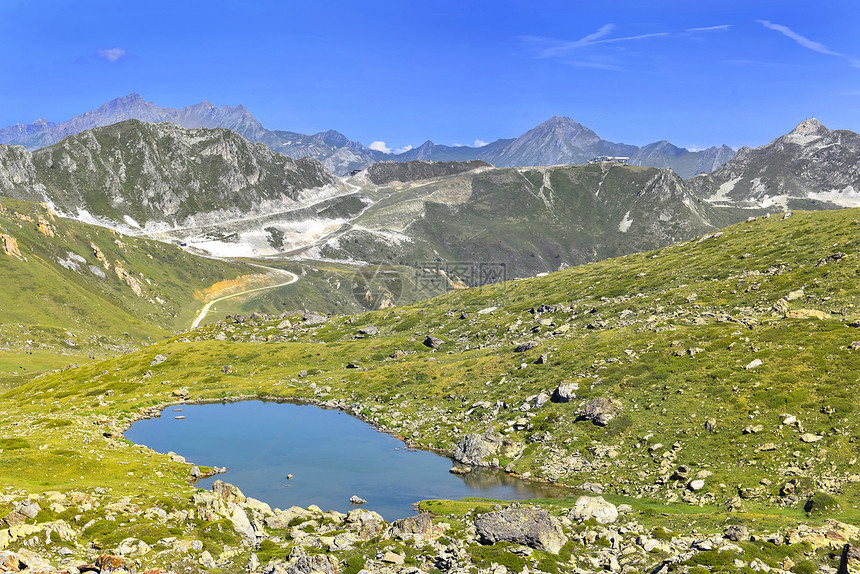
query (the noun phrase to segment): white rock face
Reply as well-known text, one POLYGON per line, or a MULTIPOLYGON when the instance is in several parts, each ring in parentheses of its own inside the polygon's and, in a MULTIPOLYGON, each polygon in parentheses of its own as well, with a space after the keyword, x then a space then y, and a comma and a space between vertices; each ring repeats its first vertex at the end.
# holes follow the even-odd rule
POLYGON ((569 516, 572 520, 584 521, 593 518, 600 524, 610 524, 615 522, 618 517, 618 511, 616 506, 600 497, 581 496, 576 502, 574 508, 570 511, 569 516))

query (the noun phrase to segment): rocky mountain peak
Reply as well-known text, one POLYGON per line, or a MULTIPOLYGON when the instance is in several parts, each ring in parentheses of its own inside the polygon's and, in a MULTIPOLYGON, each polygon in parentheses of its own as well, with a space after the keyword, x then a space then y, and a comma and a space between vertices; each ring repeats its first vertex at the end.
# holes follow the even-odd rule
POLYGON ((830 130, 824 126, 821 122, 814 118, 810 118, 802 121, 797 127, 784 137, 785 141, 802 145, 809 142, 829 134, 830 130))
POLYGON ((573 140, 582 139, 588 140, 599 139, 596 133, 579 123, 568 117, 560 116, 555 116, 537 126, 524 135, 541 135, 546 134, 573 140))

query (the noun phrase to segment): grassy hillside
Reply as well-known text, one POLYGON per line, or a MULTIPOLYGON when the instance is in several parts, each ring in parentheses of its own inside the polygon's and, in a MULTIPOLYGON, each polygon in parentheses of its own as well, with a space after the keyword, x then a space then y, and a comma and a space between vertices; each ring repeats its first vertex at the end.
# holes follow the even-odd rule
MULTIPOLYGON (((187 505, 190 491, 180 479, 187 470, 166 457, 101 436, 104 427, 116 434, 144 408, 182 400, 219 400, 249 396, 323 401, 371 421, 419 446, 447 451, 464 435, 489 431, 505 436, 504 447, 485 461, 518 474, 574 486, 599 482, 613 501, 629 503, 637 514, 631 536, 658 526, 682 537, 720 533, 726 523, 745 525, 764 535, 728 553, 703 551, 672 562, 672 571, 742 571, 754 555, 773 568, 787 557, 813 568, 839 559, 798 538, 783 550, 767 540, 789 540, 788 531, 804 521, 814 526, 831 517, 849 523, 860 519, 860 468, 857 455, 860 350, 860 209, 765 217, 663 249, 568 269, 549 276, 450 293, 416 305, 336 318, 312 326, 293 316, 291 328, 278 328, 278 322, 218 323, 121 357, 44 376, 2 395, 10 410, 0 421, 0 434, 9 440, 22 434, 14 426, 27 422, 23 442, 4 453, 0 483, 34 492, 105 486, 143 506, 169 494, 173 506, 187 505), (579 415, 594 398, 616 401, 615 417, 600 427, 579 415), (568 403, 534 401, 540 393, 550 394, 561 383, 571 384, 576 396, 568 403), (373 324, 378 334, 357 339, 358 330, 373 324), (444 341, 434 350, 422 343, 429 334, 444 341), (126 474, 151 477, 158 470, 158 478, 131 481, 126 474), (157 352, 168 359, 152 367, 157 352), (96 456, 102 473, 91 475, 96 456)), ((462 528, 464 507, 439 501, 426 506, 462 528)), ((655 569, 665 555, 653 555, 634 568, 655 569)), ((275 545, 286 553, 295 542, 278 538, 275 545)), ((559 514, 573 500, 547 505, 559 514)), ((484 550, 476 546, 469 554, 477 565, 484 550)), ((491 508, 471 502, 469 512, 485 512, 491 508)), ((535 569, 551 572, 554 562, 535 569)))
POLYGON ((45 360, 9 370, 0 365, 0 372, 11 373, 70 363, 94 354, 117 353, 160 338, 188 326, 201 305, 205 290, 218 281, 258 272, 248 265, 206 259, 187 254, 177 246, 124 236, 111 230, 58 218, 47 206, 5 198, 0 203, 0 232, 5 236, 0 245, 0 273, 7 281, 0 293, 0 307, 4 311, 0 326, 0 348, 11 355, 35 352, 45 360), (63 358, 63 353, 70 354, 74 360, 63 358))

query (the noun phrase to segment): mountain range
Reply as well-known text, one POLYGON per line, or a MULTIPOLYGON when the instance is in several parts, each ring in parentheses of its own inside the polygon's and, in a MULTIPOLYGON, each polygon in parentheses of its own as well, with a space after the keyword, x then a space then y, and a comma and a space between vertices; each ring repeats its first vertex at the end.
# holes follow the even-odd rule
MULTIPOLYGON (((0 144, 0 194, 47 203, 66 216, 156 238, 184 242, 222 256, 277 255, 343 261, 411 265, 420 261, 504 261, 513 275, 524 276, 675 243, 767 211, 838 208, 860 204, 858 166, 859 135, 846 131, 830 131, 816 120, 805 120, 793 131, 756 150, 745 148, 713 173, 684 180, 671 169, 607 164, 503 168, 482 160, 439 162, 379 162, 349 178, 337 178, 315 159, 292 159, 225 129, 187 128, 129 120, 72 135, 53 145, 31 152, 21 147, 0 144)), ((579 141, 601 146, 600 140, 580 129, 579 141)), ((565 130, 566 122, 559 121, 555 128, 565 130)))
POLYGON ((368 147, 333 130, 310 135, 287 131, 266 129, 243 105, 218 107, 206 101, 183 108, 162 108, 134 93, 113 100, 96 109, 60 123, 54 123, 41 119, 31 124, 18 124, 0 129, 0 143, 22 145, 31 151, 57 143, 67 136, 131 119, 149 123, 168 122, 187 128, 222 128, 231 130, 252 142, 264 143, 276 152, 295 158, 309 157, 320 161, 333 173, 342 176, 385 160, 404 162, 418 160, 443 161, 480 159, 499 167, 572 164, 584 163, 597 156, 629 156, 631 164, 658 168, 669 167, 684 178, 712 171, 730 159, 735 152, 726 145, 695 151, 677 147, 664 140, 641 147, 604 140, 590 129, 566 117, 554 117, 516 138, 501 139, 481 147, 439 145, 429 141, 417 147, 398 154, 388 154, 368 147))

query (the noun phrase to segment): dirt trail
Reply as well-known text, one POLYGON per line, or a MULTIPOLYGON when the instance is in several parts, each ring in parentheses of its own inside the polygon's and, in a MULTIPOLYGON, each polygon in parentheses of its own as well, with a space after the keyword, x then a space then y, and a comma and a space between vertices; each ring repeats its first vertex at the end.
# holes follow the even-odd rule
POLYGON ((190 328, 194 329, 198 327, 207 314, 213 304, 226 299, 236 297, 250 293, 260 291, 272 289, 285 286, 294 283, 298 280, 298 276, 291 272, 279 269, 268 267, 254 265, 257 267, 290 276, 290 280, 279 284, 256 288, 236 293, 231 294, 214 299, 205 304, 192 323, 190 328))

